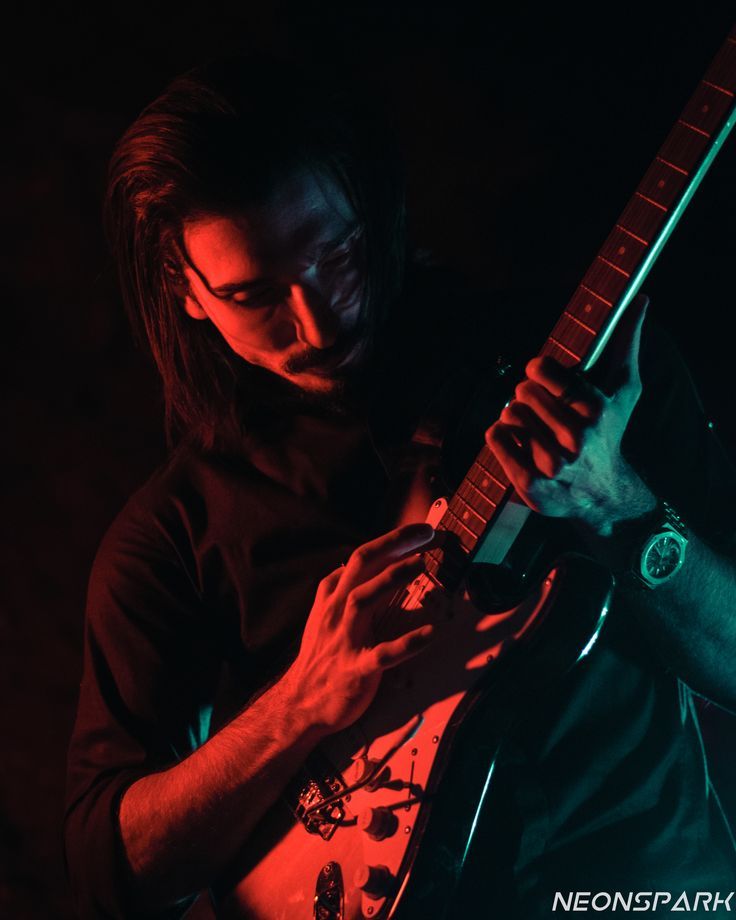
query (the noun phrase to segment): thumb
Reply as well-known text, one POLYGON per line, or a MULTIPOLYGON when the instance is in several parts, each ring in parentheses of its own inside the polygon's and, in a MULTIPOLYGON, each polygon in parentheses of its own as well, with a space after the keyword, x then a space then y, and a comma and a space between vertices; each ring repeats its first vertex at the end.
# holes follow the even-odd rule
POLYGON ((625 389, 639 390, 641 386, 639 371, 639 353, 642 329, 649 303, 649 297, 640 293, 630 304, 615 329, 590 375, 591 380, 607 395, 613 396, 625 389))

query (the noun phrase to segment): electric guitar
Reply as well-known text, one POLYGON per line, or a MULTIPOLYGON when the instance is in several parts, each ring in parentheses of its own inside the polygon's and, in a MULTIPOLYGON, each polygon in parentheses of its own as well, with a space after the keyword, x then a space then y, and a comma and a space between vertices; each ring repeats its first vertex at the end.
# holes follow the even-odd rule
MULTIPOLYGON (((425 571, 394 599, 379 624, 382 639, 404 630, 408 617, 436 618, 439 635, 422 654, 385 675, 376 698, 359 722, 328 739, 303 766, 280 800, 262 819, 228 877, 218 885, 218 916, 274 920, 375 920, 447 915, 472 840, 476 821, 492 779, 495 753, 505 730, 530 697, 585 657, 602 627, 612 592, 612 578, 601 566, 581 557, 561 557, 523 596, 478 615, 461 588, 471 566, 502 567, 529 514, 490 449, 483 447, 452 497, 434 502, 427 520, 446 537, 442 546, 425 553, 425 571), (553 616, 556 606, 563 607, 565 616, 553 616), (449 593, 453 602, 437 601, 449 593)), ((736 32, 733 28, 543 346, 541 352, 584 372, 592 368, 654 263, 736 120, 736 32)))

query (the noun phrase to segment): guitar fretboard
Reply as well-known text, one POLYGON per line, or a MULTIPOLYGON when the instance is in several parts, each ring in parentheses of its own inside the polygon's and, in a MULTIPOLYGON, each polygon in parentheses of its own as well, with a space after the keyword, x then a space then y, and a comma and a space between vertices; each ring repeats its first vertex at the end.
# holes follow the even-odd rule
MULTIPOLYGON (((719 51, 606 240, 539 353, 552 356, 566 366, 587 370, 595 363, 621 316, 632 300, 736 121, 736 25, 719 51)), ((426 573, 448 589, 456 587, 476 546, 513 492, 513 487, 491 450, 484 445, 450 501, 438 528, 454 535, 444 548, 426 553, 426 573)))

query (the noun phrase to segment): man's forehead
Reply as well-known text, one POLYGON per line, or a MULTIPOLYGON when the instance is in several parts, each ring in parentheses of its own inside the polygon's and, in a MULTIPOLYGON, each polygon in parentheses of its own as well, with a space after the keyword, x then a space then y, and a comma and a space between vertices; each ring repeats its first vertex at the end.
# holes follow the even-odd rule
POLYGON ((234 214, 204 216, 184 224, 184 244, 190 260, 206 276, 211 288, 232 283, 290 256, 295 256, 327 240, 329 236, 356 222, 355 214, 339 184, 328 176, 307 171, 290 175, 273 188, 263 200, 234 214), (233 272, 242 278, 231 277, 233 272))

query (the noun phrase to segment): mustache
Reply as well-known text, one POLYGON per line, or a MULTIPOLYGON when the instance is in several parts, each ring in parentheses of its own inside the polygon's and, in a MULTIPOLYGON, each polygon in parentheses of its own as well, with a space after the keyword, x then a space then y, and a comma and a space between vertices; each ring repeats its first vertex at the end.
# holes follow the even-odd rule
POLYGON ((354 329, 339 336, 333 344, 323 349, 310 346, 303 352, 288 359, 283 366, 283 370, 289 374, 296 374, 311 370, 317 370, 337 362, 362 341, 367 333, 367 323, 359 323, 354 329))

